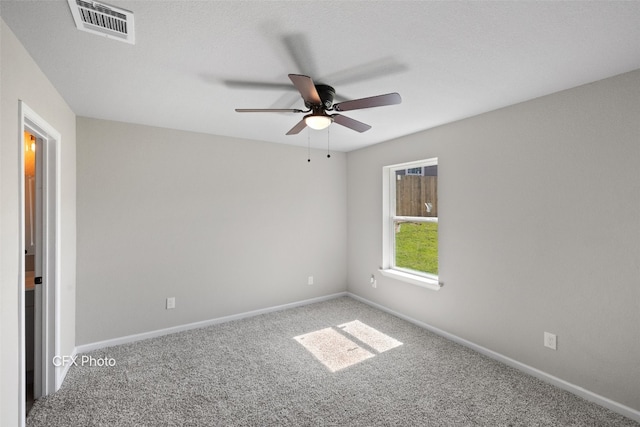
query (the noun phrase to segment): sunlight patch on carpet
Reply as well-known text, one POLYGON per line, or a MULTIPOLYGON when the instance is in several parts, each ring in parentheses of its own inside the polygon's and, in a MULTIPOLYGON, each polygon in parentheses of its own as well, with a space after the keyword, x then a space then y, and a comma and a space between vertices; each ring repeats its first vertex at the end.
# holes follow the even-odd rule
POLYGON ((340 370, 369 358, 374 357, 374 354, 364 349, 335 330, 330 327, 293 338, 301 344, 332 372, 340 370))
POLYGON ((342 330, 353 336, 374 349, 378 352, 381 353, 402 345, 402 343, 387 335, 357 320, 337 326, 342 330))
POLYGON ((355 341, 359 341, 379 354, 403 344, 402 343, 375 329, 357 320, 355 320, 336 327, 330 327, 294 337, 294 339, 306 348, 309 352, 332 372, 335 372, 376 356, 376 354, 364 348, 355 341), (345 334, 351 335, 353 339, 348 338, 345 334))

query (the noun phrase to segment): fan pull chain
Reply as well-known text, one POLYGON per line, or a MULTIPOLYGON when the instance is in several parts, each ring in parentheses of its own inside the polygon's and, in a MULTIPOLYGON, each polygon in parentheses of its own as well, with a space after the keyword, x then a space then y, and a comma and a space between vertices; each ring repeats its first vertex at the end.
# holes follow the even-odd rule
POLYGON ((310 156, 310 133, 309 129, 307 129, 308 143, 308 162, 310 162, 311 161, 310 156))
POLYGON ((329 150, 330 138, 329 127, 327 127, 327 158, 330 158, 331 156, 329 150))

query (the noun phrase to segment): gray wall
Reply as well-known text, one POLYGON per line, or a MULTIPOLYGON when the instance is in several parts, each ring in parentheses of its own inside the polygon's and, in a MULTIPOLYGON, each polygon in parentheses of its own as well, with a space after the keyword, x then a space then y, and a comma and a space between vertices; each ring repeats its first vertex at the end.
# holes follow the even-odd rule
POLYGON ((323 152, 312 152, 312 162, 308 164, 306 148, 250 141, 78 117, 77 122, 78 146, 78 241, 77 340, 80 345, 293 302, 346 290, 346 154, 335 152, 329 160, 323 152), (165 310, 166 297, 176 297, 176 309, 165 310), (309 286, 306 279, 314 275, 314 284, 309 286))
POLYGON ((420 321, 439 328, 640 411, 640 71, 636 71, 353 152, 348 153, 348 273, 349 291, 420 321), (440 276, 445 285, 440 291, 431 291, 383 277, 376 272, 381 262, 381 204, 382 166, 432 157, 439 157, 440 249, 440 276), (558 351, 543 348, 543 331, 558 334, 558 351), (378 284, 376 290, 368 284, 371 273, 377 274, 378 284))
POLYGON ((59 299, 61 319, 60 332, 62 354, 71 354, 75 345, 75 303, 76 243, 76 202, 75 181, 76 177, 75 116, 4 22, 0 18, 0 59, 2 70, 0 77, 0 195, 1 199, 0 232, 0 426, 16 426, 18 418, 18 382, 20 373, 18 367, 18 302, 20 254, 19 241, 20 202, 19 179, 19 137, 22 131, 19 125, 18 102, 22 100, 61 134, 60 168, 59 183, 61 203, 60 207, 60 290, 59 299))

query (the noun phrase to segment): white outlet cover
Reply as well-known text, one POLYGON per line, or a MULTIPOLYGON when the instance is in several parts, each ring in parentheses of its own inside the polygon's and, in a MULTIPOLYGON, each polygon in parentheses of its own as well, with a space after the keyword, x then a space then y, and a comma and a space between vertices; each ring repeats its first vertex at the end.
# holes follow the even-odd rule
POLYGON ((556 350, 557 350, 557 336, 554 334, 548 332, 544 332, 544 346, 551 349, 556 350))

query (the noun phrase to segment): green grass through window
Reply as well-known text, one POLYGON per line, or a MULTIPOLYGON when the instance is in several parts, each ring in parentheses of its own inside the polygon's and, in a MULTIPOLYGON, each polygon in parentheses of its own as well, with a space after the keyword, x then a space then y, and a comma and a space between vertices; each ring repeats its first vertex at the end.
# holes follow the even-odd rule
POLYGON ((398 267, 411 269, 436 275, 438 274, 438 223, 434 222, 417 223, 404 222, 396 225, 396 266, 398 267))

